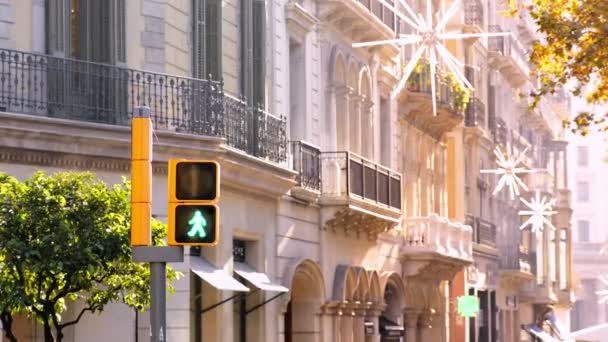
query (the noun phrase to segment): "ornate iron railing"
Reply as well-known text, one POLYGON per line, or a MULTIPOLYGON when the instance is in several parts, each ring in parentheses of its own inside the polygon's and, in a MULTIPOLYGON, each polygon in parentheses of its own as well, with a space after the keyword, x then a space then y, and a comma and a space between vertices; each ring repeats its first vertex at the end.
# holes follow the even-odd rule
POLYGON ((483 16, 484 14, 482 1, 478 0, 465 0, 465 25, 473 25, 483 27, 483 16))
POLYGON ((496 247, 496 240, 497 232, 496 225, 488 221, 478 217, 468 214, 465 219, 465 224, 471 226, 473 229, 473 241, 478 244, 481 244, 496 247))
MULTIPOLYGON (((395 28, 395 16, 394 12, 389 9, 389 8, 377 0, 356 0, 371 12, 378 18, 387 26, 392 30, 396 29, 395 28)), ((393 3, 394 6, 394 0, 387 0, 388 3, 393 3)))
MULTIPOLYGON (((448 75, 438 71, 435 75, 436 93, 436 98, 439 105, 447 108, 452 112, 460 115, 464 115, 469 101, 467 94, 463 90, 458 88, 457 84, 448 75)), ((407 82, 407 87, 408 91, 417 93, 432 94, 431 75, 428 62, 421 62, 410 76, 407 82)))
POLYGON ((397 172, 384 167, 355 154, 351 152, 321 152, 322 182, 322 192, 325 196, 344 197, 354 196, 369 201, 395 209, 401 209, 401 175, 397 172))
POLYGON ((212 81, 144 71, 96 63, 4 49, 0 49, 0 111, 14 112, 79 121, 128 126, 133 108, 137 106, 151 107, 152 119, 156 129, 199 135, 206 135, 226 138, 227 144, 255 156, 275 162, 285 162, 287 157, 286 118, 273 116, 261 110, 248 107, 245 101, 234 98, 224 93, 222 83, 212 81))
POLYGON ((469 103, 466 110, 465 119, 465 125, 469 127, 474 127, 478 126, 485 127, 485 104, 481 100, 477 98, 473 98, 469 103))
POLYGON ((319 191, 321 179, 320 158, 321 153, 319 149, 302 141, 292 141, 291 144, 293 160, 293 169, 298 172, 297 183, 300 187, 306 188, 319 191))

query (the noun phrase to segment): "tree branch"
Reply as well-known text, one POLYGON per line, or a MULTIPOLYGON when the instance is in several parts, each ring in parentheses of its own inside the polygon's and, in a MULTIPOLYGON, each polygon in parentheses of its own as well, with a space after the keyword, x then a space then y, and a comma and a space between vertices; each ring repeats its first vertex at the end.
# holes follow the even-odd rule
POLYGON ((57 325, 60 329, 62 329, 71 325, 73 325, 77 324, 82 317, 86 311, 91 311, 89 312, 93 313, 95 309, 91 306, 88 307, 84 308, 83 308, 75 320, 61 324, 57 325))

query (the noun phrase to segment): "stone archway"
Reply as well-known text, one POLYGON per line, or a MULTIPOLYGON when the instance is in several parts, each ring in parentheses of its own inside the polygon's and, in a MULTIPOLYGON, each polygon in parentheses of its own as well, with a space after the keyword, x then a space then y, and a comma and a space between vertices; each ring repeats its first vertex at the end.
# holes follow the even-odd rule
POLYGON ((324 282, 322 274, 318 264, 313 261, 307 259, 300 262, 296 267, 291 277, 290 292, 290 297, 285 314, 285 342, 321 342, 321 324, 320 309, 325 300, 324 282))

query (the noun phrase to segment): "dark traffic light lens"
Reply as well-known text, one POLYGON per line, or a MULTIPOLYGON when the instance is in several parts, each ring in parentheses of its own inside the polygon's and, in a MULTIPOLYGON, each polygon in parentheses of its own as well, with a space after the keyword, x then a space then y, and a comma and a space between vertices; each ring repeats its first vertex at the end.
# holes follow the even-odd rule
POLYGON ((214 243, 216 240, 216 207, 212 205, 178 205, 175 209, 175 241, 179 243, 214 243))
POLYGON ((194 200, 214 200, 217 196, 217 188, 216 179, 217 167, 215 163, 207 162, 179 162, 176 167, 176 198, 181 201, 194 200))

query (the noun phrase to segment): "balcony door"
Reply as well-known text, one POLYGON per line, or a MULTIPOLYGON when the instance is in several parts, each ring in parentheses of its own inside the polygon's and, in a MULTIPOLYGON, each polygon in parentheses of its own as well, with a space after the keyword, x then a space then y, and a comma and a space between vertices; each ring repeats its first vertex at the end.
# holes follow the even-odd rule
POLYGON ((48 61, 48 108, 50 116, 113 124, 123 124, 128 116, 126 105, 127 95, 128 72, 115 66, 126 63, 125 42, 125 0, 109 0, 105 1, 89 0, 48 0, 46 9, 47 25, 47 53, 51 56, 48 61))

